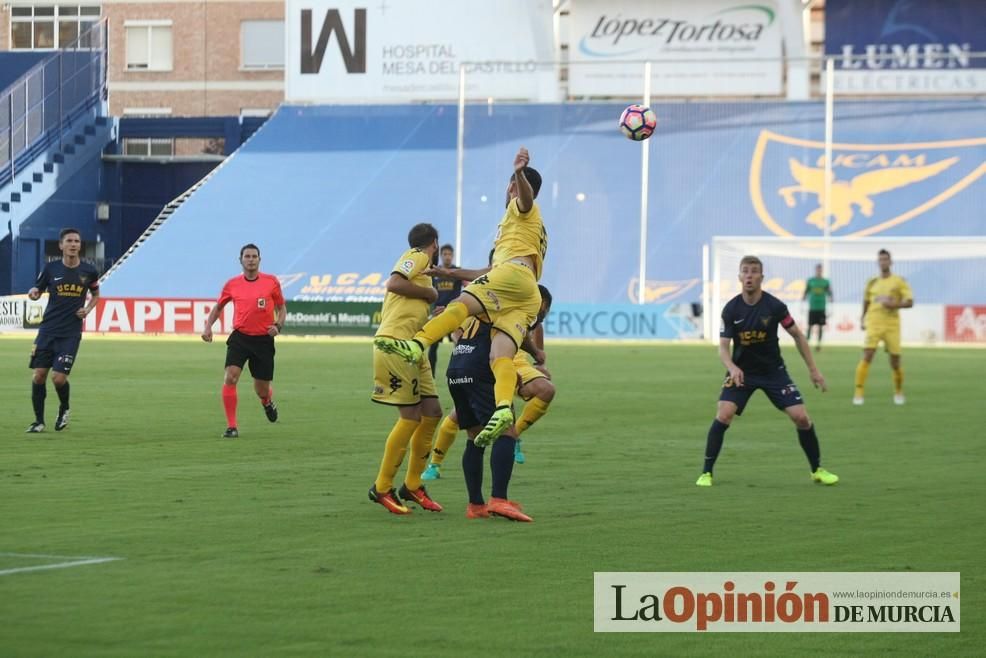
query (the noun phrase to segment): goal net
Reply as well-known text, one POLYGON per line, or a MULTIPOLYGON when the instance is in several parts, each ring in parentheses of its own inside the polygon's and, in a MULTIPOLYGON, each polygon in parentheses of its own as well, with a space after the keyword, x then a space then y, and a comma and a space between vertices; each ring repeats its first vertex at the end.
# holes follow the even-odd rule
POLYGON ((807 302, 803 301, 806 280, 814 275, 816 265, 821 264, 834 294, 834 302, 827 305, 826 343, 860 345, 863 337, 860 321, 863 293, 868 279, 878 275, 877 251, 887 249, 893 260, 892 271, 906 279, 913 290, 915 307, 901 311, 902 341, 909 344, 986 343, 986 237, 963 237, 832 238, 828 240, 812 238, 721 236, 713 238, 705 270, 705 335, 713 341, 717 340, 721 309, 726 302, 741 291, 738 276, 739 262, 746 254, 758 256, 764 263, 764 289, 787 303, 793 315, 803 329, 807 326, 807 302))

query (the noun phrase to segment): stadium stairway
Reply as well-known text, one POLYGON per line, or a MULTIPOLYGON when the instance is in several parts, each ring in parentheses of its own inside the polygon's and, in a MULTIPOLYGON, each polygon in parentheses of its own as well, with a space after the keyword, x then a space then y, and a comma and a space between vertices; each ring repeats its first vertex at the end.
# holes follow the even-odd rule
POLYGON ((9 226, 15 234, 18 226, 29 219, 57 190, 60 182, 68 180, 88 162, 101 156, 103 149, 113 139, 114 123, 106 117, 88 115, 65 135, 60 145, 56 144, 35 154, 33 159, 19 165, 19 171, 10 181, 0 189, 0 224, 5 230, 9 226))
POLYGON ((237 256, 242 245, 252 242, 260 246, 265 271, 299 282, 328 273, 343 273, 358 280, 392 265, 394 258, 407 248, 406 233, 415 222, 429 221, 451 227, 454 217, 455 147, 455 107, 445 106, 319 107, 283 105, 267 122, 208 176, 170 203, 102 279, 104 294, 115 297, 213 298, 224 281, 238 272, 237 256))

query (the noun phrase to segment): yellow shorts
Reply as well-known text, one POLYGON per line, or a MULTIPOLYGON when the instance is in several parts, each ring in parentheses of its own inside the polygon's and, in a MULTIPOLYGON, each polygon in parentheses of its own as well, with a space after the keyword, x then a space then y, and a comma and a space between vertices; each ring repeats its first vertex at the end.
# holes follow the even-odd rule
POLYGON ((509 336, 519 348, 529 328, 535 321, 541 305, 540 293, 533 272, 528 268, 517 263, 507 262, 495 267, 486 274, 477 278, 463 290, 481 303, 493 327, 509 336))
POLYGON ((428 359, 422 359, 416 364, 407 363, 404 359, 396 355, 382 352, 374 346, 373 351, 374 389, 371 398, 374 402, 396 406, 410 406, 418 404, 422 398, 437 397, 437 391, 428 359))
POLYGON ((534 380, 547 377, 543 373, 534 367, 523 352, 518 351, 514 359, 514 364, 518 375, 521 381, 521 386, 525 385, 534 380))
POLYGON ((900 355, 901 351, 900 329, 899 325, 895 326, 890 326, 882 324, 867 324, 866 333, 864 343, 864 349, 876 349, 881 341, 884 343, 886 351, 892 355, 900 355))

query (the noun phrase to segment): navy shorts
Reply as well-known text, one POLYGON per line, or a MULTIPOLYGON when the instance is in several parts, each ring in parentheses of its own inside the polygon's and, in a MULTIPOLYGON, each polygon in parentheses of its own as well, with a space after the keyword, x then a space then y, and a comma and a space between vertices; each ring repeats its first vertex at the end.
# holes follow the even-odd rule
POLYGON ((30 369, 47 368, 69 375, 81 343, 81 334, 70 337, 58 337, 48 336, 39 332, 34 343, 29 364, 30 369))
POLYGON ((272 381, 274 377, 274 363, 275 349, 274 338, 268 335, 254 336, 244 334, 234 330, 227 339, 227 351, 225 367, 235 366, 241 369, 248 361, 251 376, 255 379, 263 381, 272 381))
POLYGON ((493 380, 478 380, 468 371, 460 371, 450 370, 447 374, 449 391, 454 403, 459 427, 465 429, 484 425, 488 422, 496 407, 493 380))
POLYGON ((763 391, 777 409, 783 410, 789 407, 804 403, 799 390, 793 382, 785 369, 780 369, 776 373, 768 375, 759 375, 744 373, 744 385, 740 387, 734 385, 731 378, 727 375, 723 385, 719 400, 732 402, 737 405, 737 415, 741 415, 749 399, 758 389, 763 391))

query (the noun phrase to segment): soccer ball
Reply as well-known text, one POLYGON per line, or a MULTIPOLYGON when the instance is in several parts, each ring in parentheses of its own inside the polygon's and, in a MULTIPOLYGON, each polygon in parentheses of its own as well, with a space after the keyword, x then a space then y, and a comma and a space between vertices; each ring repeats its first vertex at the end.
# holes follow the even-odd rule
POLYGON ((627 107, 622 113, 619 121, 620 129, 627 138, 636 141, 640 141, 648 139, 653 133, 656 128, 657 122, 656 114, 649 108, 638 104, 634 104, 627 107))

